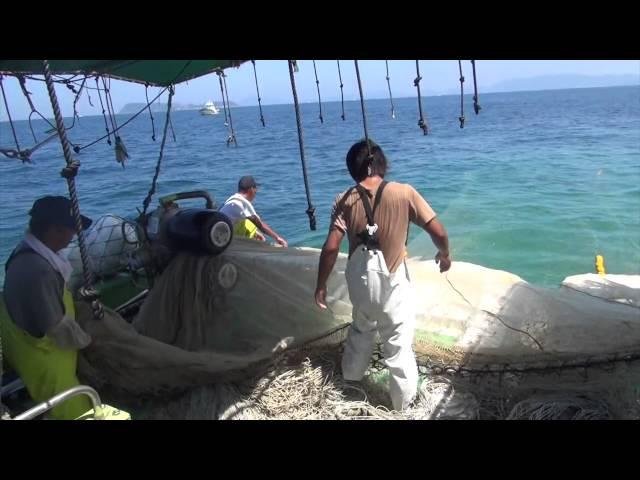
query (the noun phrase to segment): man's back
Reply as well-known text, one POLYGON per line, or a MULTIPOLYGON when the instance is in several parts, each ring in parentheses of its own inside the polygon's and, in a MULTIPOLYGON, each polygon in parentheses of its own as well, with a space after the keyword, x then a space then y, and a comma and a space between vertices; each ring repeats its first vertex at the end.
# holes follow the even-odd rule
MULTIPOLYGON (((392 182, 388 182, 385 187, 378 206, 374 214, 374 220, 378 227, 377 236, 379 244, 390 272, 395 272, 403 260, 409 224, 411 221, 422 228, 436 216, 435 212, 427 202, 411 185, 392 182)), ((367 218, 360 194, 355 188, 351 188, 337 196, 332 211, 331 228, 338 228, 347 233, 349 240, 349 254, 351 255, 359 242, 357 235, 364 230, 367 223, 367 218)), ((378 187, 370 192, 369 202, 372 208, 378 187)))

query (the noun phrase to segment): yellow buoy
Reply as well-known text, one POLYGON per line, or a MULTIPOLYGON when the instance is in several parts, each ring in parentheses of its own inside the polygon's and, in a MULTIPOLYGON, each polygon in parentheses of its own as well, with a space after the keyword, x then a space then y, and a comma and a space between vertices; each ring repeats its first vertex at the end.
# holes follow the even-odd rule
POLYGON ((602 255, 596 255, 595 260, 595 264, 596 272, 600 275, 605 275, 606 273, 605 268, 604 259, 602 255))

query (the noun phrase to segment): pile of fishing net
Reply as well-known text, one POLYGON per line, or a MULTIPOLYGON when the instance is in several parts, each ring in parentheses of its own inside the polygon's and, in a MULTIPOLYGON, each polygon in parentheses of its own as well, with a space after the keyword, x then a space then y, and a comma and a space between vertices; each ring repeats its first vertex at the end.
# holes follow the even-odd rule
MULTIPOLYGON (((534 391, 520 392, 517 396, 489 395, 453 379, 442 376, 421 374, 417 398, 407 410, 398 412, 391 409, 387 386, 387 373, 375 360, 362 382, 344 382, 339 372, 339 349, 325 347, 285 356, 268 371, 261 375, 235 382, 223 382, 196 388, 170 398, 143 399, 125 406, 139 419, 232 420, 456 420, 491 419, 515 420, 558 419, 575 420, 620 418, 611 409, 604 396, 582 394, 578 392, 547 393, 534 391)), ((636 410, 622 418, 640 418, 636 410)))
POLYGON ((441 274, 432 260, 410 259, 408 263, 418 313, 414 345, 422 379, 419 398, 406 413, 391 412, 383 363, 375 358, 367 377, 359 385, 345 384, 339 373, 340 349, 350 321, 351 307, 344 278, 347 257, 341 254, 328 284, 330 309, 322 312, 312 303, 319 251, 312 249, 282 249, 251 241, 235 240, 226 252, 213 258, 183 254, 174 259, 155 284, 136 319, 130 324, 108 309, 102 322, 92 319, 85 306, 79 304, 80 318, 95 341, 80 357, 80 375, 87 383, 116 396, 119 402, 144 402, 143 416, 151 418, 627 418, 637 418, 640 379, 640 310, 635 302, 637 287, 614 276, 567 279, 567 287, 547 289, 531 285, 513 274, 456 261, 448 274, 441 274), (599 298, 594 282, 611 295, 599 298))

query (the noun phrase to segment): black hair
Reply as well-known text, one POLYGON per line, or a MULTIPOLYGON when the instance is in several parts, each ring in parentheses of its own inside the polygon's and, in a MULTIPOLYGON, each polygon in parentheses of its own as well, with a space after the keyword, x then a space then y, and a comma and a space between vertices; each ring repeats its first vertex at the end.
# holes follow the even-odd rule
POLYGON ((388 161, 381 147, 370 139, 368 140, 369 148, 367 148, 367 141, 363 139, 352 146, 347 153, 346 160, 347 167, 352 177, 356 182, 360 182, 369 176, 378 175, 383 178, 387 172, 388 166, 388 161), (369 158, 369 149, 371 154, 369 158))

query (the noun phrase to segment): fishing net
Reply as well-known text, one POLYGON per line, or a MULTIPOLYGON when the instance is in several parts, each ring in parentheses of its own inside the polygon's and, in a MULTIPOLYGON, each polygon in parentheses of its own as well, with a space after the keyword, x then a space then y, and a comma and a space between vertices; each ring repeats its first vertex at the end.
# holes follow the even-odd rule
MULTIPOLYGON (((80 357, 80 375, 87 383, 117 394, 120 402, 145 403, 140 415, 147 418, 515 418, 638 418, 640 383, 640 309, 632 304, 638 289, 631 283, 624 299, 599 298, 593 291, 597 278, 572 279, 573 288, 547 289, 531 285, 514 275, 457 261, 448 273, 441 275, 435 262, 413 259, 407 261, 418 308, 414 346, 421 374, 420 393, 413 406, 403 413, 391 411, 387 390, 387 374, 380 351, 375 354, 366 377, 358 386, 342 380, 339 367, 342 344, 350 322, 351 308, 344 276, 347 258, 341 254, 328 284, 330 310, 320 311, 313 301, 319 251, 312 249, 284 249, 237 238, 224 253, 214 257, 182 254, 174 259, 157 281, 132 325, 108 309, 102 322, 93 320, 85 305, 79 305, 79 317, 95 341, 80 357)), ((602 286, 614 281, 599 276, 602 286)))

